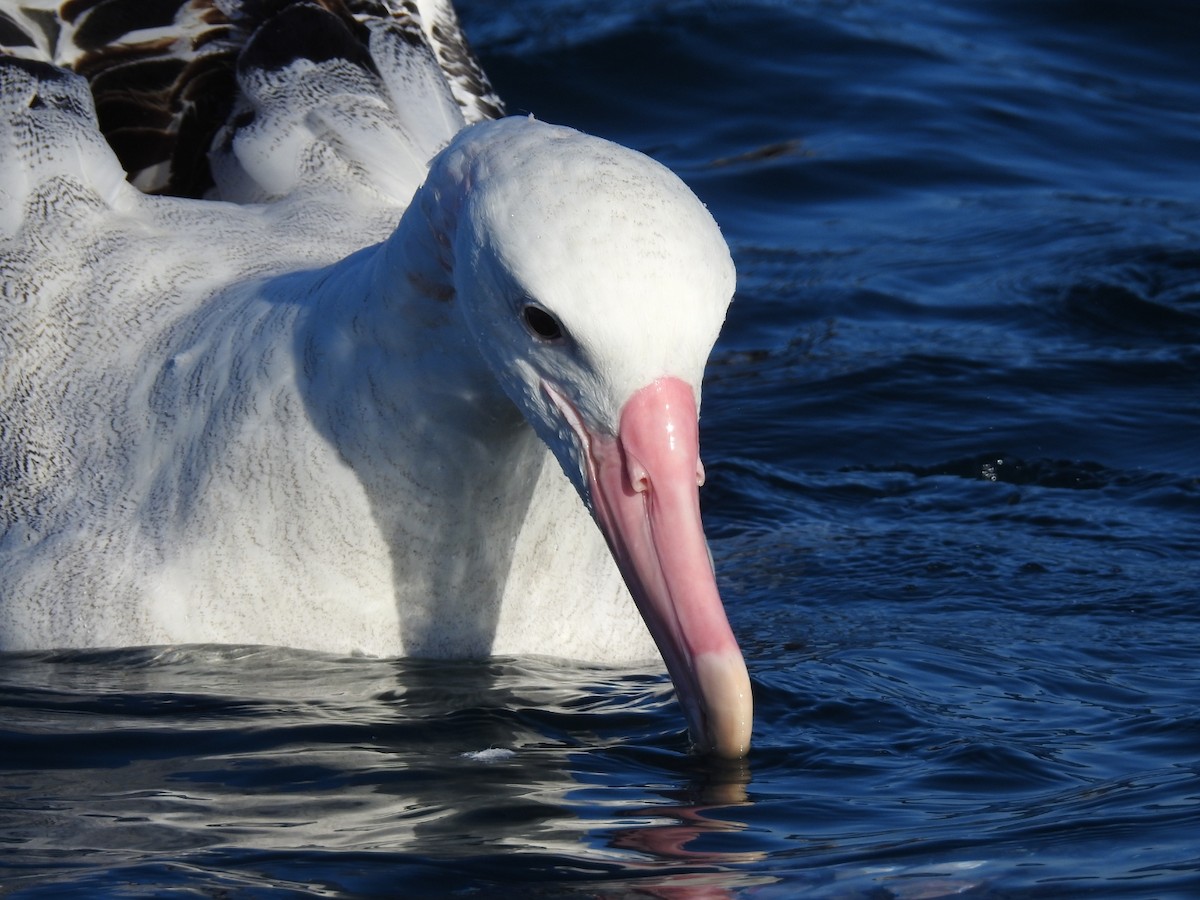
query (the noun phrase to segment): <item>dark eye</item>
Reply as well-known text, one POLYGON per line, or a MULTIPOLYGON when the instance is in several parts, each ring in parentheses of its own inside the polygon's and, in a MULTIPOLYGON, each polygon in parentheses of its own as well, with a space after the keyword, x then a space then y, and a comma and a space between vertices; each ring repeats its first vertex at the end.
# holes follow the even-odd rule
POLYGON ((533 305, 526 305, 523 309, 522 313, 525 324, 532 334, 544 340, 557 340, 563 338, 563 330, 558 320, 552 315, 540 307, 533 305))

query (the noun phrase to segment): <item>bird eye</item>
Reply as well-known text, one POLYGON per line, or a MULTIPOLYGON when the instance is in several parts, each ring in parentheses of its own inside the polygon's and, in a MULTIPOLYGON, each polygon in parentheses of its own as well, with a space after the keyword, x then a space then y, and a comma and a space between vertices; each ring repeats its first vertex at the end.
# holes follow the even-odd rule
POLYGON ((523 319, 526 326, 533 335, 544 340, 552 341, 561 339, 563 335, 563 330, 558 320, 552 315, 540 307, 532 304, 524 307, 522 313, 523 319))

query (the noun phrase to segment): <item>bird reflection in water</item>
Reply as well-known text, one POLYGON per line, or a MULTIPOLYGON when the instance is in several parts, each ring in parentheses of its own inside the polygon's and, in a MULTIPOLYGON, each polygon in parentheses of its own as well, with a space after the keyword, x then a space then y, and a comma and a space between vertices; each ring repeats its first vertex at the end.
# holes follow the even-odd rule
POLYGON ((752 776, 746 760, 689 759, 697 768, 692 781, 680 789, 661 792, 668 803, 630 811, 631 815, 652 818, 653 823, 611 830, 606 843, 615 850, 636 852, 648 858, 644 861, 627 861, 627 871, 644 869, 647 879, 637 885, 638 893, 667 900, 705 900, 730 897, 733 889, 775 880, 738 869, 764 859, 764 852, 732 849, 739 843, 734 836, 744 831, 748 825, 731 817, 737 808, 751 806, 747 788, 752 776))

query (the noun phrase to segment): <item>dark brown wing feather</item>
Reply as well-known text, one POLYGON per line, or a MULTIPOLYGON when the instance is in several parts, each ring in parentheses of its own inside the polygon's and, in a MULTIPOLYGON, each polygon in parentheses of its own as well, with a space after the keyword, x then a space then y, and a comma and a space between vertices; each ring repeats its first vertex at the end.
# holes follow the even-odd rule
POLYGON ((237 73, 248 45, 255 46, 253 66, 281 68, 298 57, 321 61, 338 55, 370 70, 369 33, 363 23, 372 18, 391 19, 435 58, 467 122, 501 116, 503 107, 467 43, 450 4, 383 0, 69 0, 57 5, 49 0, 33 1, 0 7, 0 50, 37 56, 82 74, 90 84, 101 130, 136 186, 147 192, 202 198, 215 186, 208 154, 215 140, 226 140, 245 114, 237 73), (321 28, 305 12, 334 17, 342 27, 321 28), (271 41, 251 39, 265 26, 274 29, 271 41))

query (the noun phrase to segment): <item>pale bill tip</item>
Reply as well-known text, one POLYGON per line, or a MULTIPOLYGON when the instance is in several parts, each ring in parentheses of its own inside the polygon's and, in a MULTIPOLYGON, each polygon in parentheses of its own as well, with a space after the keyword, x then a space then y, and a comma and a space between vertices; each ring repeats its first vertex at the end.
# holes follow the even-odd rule
POLYGON ((746 756, 750 748, 753 714, 753 705, 750 682, 743 657, 736 647, 730 651, 699 653, 694 660, 694 669, 705 721, 703 735, 695 735, 701 750, 721 757, 734 759, 746 756))

